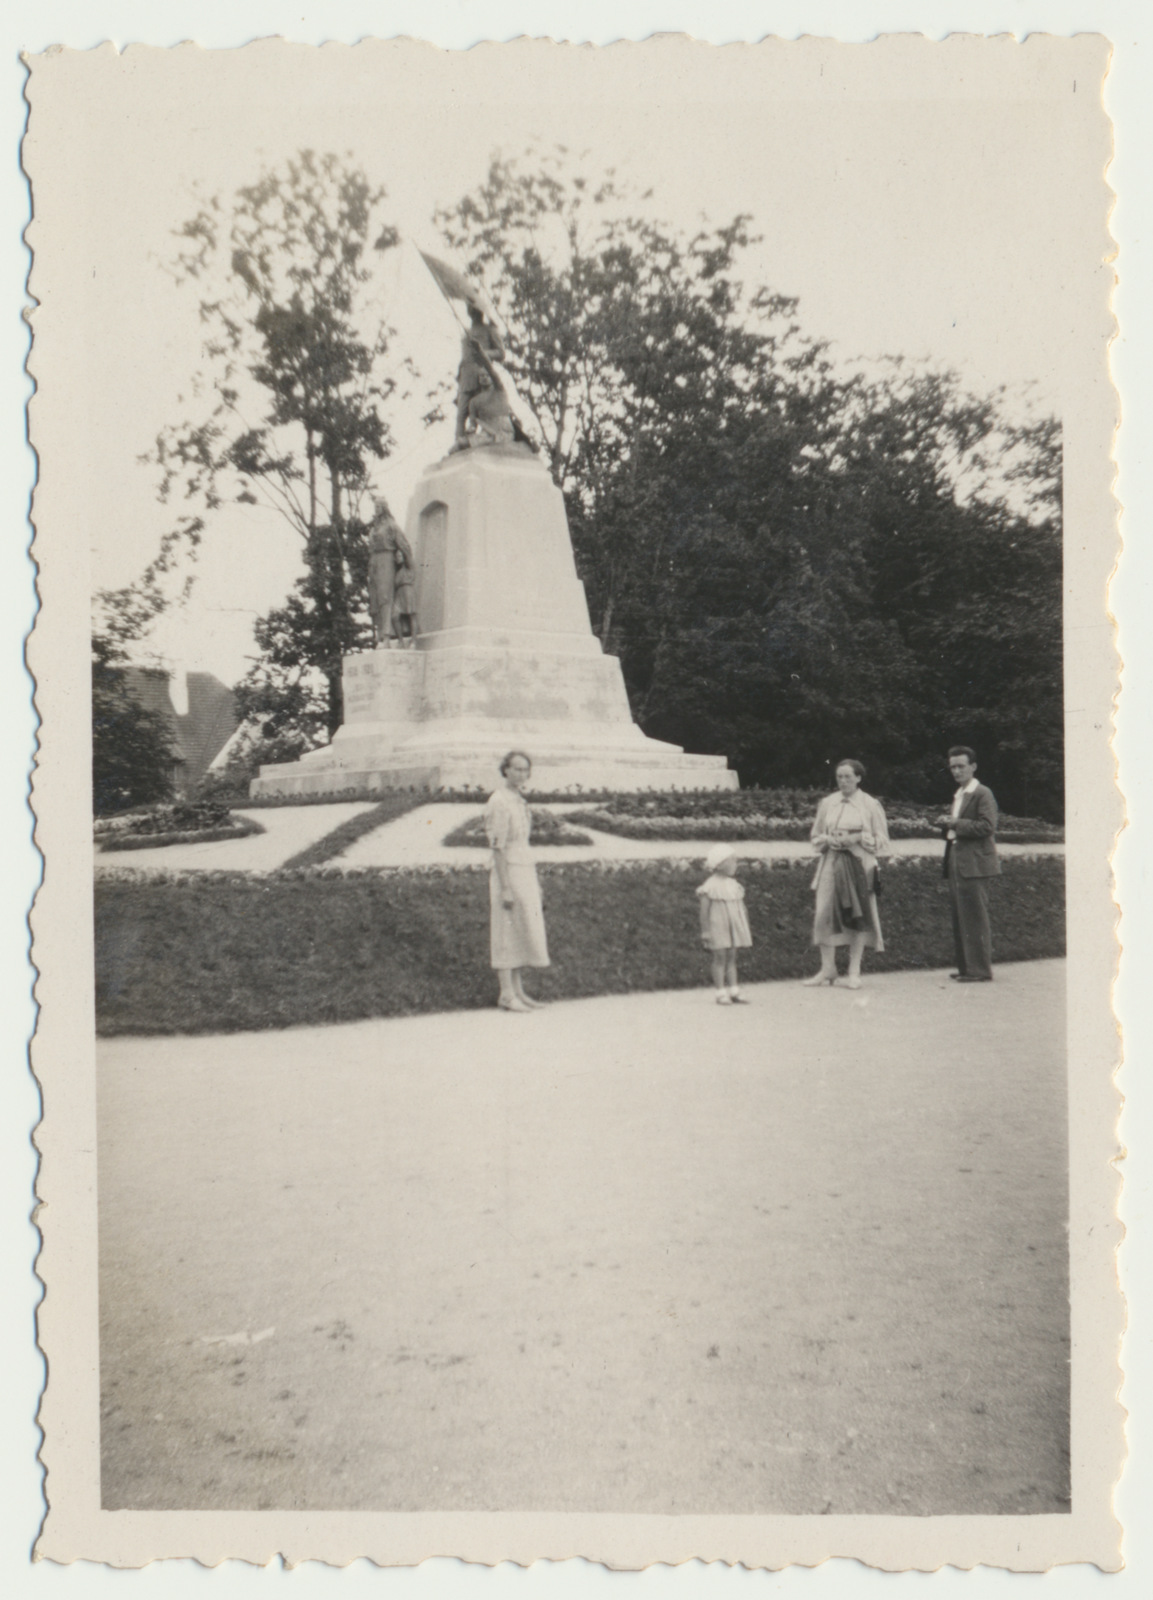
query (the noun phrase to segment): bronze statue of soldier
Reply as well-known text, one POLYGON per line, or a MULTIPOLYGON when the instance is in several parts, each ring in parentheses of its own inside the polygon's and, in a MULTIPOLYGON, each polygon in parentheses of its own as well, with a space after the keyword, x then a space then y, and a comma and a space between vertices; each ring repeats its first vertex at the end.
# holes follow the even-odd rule
POLYGON ((504 362, 506 353, 498 332, 486 319, 479 306, 469 303, 470 326, 462 337, 462 357, 458 372, 456 431, 451 453, 476 447, 519 443, 536 450, 513 411, 501 374, 495 364, 504 362))
MULTIPOLYGON (((506 352, 498 331, 487 321, 482 310, 476 304, 469 304, 470 325, 461 338, 461 360, 458 370, 457 406, 454 451, 469 448, 471 443, 469 428, 469 407, 474 398, 487 386, 503 396, 493 372, 492 362, 503 362, 506 352)), ((506 413, 508 409, 507 398, 504 402, 506 413)))
POLYGON ((516 437, 515 424, 506 394, 483 369, 478 376, 478 387, 469 401, 466 418, 466 441, 472 447, 513 443, 516 437))

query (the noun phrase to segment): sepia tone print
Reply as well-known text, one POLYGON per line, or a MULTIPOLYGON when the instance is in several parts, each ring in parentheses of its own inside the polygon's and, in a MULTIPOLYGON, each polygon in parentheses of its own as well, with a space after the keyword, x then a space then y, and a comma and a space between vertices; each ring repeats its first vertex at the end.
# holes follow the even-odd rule
POLYGON ((35 809, 49 870, 36 910, 45 1195, 47 1555, 137 1564, 161 1555, 413 1562, 435 1552, 484 1561, 578 1554, 626 1567, 698 1557, 773 1566, 843 1554, 885 1566, 1116 1564, 1116 1337, 1109 843, 1118 818, 1105 731, 1116 672, 1103 590, 1113 559, 1104 40, 1089 37, 704 47, 673 38, 585 53, 525 42, 453 55, 411 42, 313 50, 58 52, 32 61, 26 162, 34 190, 36 530, 45 606, 32 645, 45 730, 35 809))

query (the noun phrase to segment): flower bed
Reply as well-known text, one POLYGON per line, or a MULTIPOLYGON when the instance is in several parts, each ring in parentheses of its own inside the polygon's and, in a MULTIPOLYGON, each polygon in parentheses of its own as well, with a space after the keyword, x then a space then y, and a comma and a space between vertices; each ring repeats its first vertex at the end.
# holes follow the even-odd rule
POLYGON ((810 833, 811 818, 803 820, 758 814, 709 816, 703 815, 676 816, 659 814, 648 816, 620 815, 608 809, 595 808, 564 813, 567 822, 622 837, 639 840, 725 840, 808 840, 810 833))
MULTIPOLYGON (((808 841, 819 794, 815 791, 750 790, 718 794, 713 805, 706 795, 619 796, 594 807, 564 813, 566 821, 596 830, 638 840, 777 840, 808 841)), ((905 802, 884 802, 892 839, 939 839, 942 833, 933 824, 930 810, 905 802)), ((1064 829, 1039 820, 1001 816, 996 837, 1006 844, 1063 843, 1064 829)))
MULTIPOLYGON (((574 827, 566 820, 549 811, 531 807, 532 825, 530 843, 535 846, 554 845, 576 845, 591 846, 593 842, 590 836, 574 827)), ((483 816, 478 815, 463 822, 445 836, 442 842, 445 846, 488 847, 483 816)))
POLYGON ((231 808, 227 803, 216 801, 177 801, 126 812, 114 816, 97 818, 92 827, 96 838, 124 833, 138 834, 159 834, 181 830, 193 830, 223 825, 231 819, 231 808))
POLYGON ((264 827, 253 819, 237 818, 231 824, 200 830, 180 830, 159 834, 138 835, 134 834, 122 834, 106 839, 98 845, 103 853, 151 849, 183 844, 215 842, 246 837, 265 832, 264 827))
MULTIPOLYGON (((570 804, 575 809, 564 814, 566 821, 622 836, 641 839, 762 840, 808 840, 813 815, 826 790, 793 787, 704 790, 642 791, 624 794, 606 790, 583 791, 577 786, 569 790, 533 792, 531 799, 535 805, 570 804)), ((410 805, 438 803, 484 803, 495 784, 454 789, 386 791, 349 788, 327 795, 270 796, 243 802, 246 809, 380 800, 408 795, 410 805)), ((939 833, 929 821, 950 803, 946 797, 938 808, 878 796, 885 808, 892 838, 937 838, 939 833)), ((1037 818, 1021 818, 1001 814, 997 838, 1014 844, 1063 843, 1064 828, 1037 818)))
MULTIPOLYGON (((602 808, 614 814, 644 816, 655 814, 676 816, 715 815, 739 816, 751 811, 811 818, 823 791, 791 788, 727 790, 706 789, 619 791, 604 789, 583 790, 579 784, 563 790, 533 789, 527 797, 534 804, 566 804, 602 808)), ((428 803, 475 803, 487 799, 491 789, 467 787, 432 791, 425 796, 428 803)))
POLYGON ((407 797, 411 806, 428 803, 439 797, 428 790, 409 787, 404 789, 386 790, 359 785, 350 786, 324 793, 302 793, 269 795, 233 800, 231 804, 241 806, 244 810, 293 808, 342 804, 353 802, 377 802, 392 798, 407 797))
POLYGON ((203 802, 178 802, 109 818, 98 819, 94 824, 94 839, 98 848, 105 852, 140 850, 190 843, 211 842, 249 836, 266 831, 255 819, 234 816, 225 803, 203 802))

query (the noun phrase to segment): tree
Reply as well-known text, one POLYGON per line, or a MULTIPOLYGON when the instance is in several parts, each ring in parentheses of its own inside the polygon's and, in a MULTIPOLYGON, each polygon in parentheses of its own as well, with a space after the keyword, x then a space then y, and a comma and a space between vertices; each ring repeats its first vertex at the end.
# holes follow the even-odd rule
MULTIPOLYGON (((305 571, 288 603, 263 621, 268 636, 288 636, 301 673, 296 688, 315 704, 315 678, 323 680, 324 724, 331 735, 343 721, 341 653, 368 638, 365 585, 366 525, 357 513, 368 484, 369 464, 386 458, 393 442, 383 413, 398 387, 397 372, 384 370, 393 334, 369 304, 372 251, 393 248, 399 236, 379 215, 386 193, 338 157, 303 151, 280 170, 265 170, 256 184, 240 189, 230 203, 208 199, 180 231, 173 273, 202 287, 199 314, 208 331, 204 346, 211 376, 196 387, 207 397, 207 415, 164 427, 147 459, 160 468, 160 499, 183 507, 144 580, 154 586, 198 549, 207 516, 228 502, 265 503, 278 511, 299 540, 305 571)), ((262 685, 269 696, 277 688, 275 671, 262 685)))
POLYGON ((175 757, 169 724, 159 713, 145 708, 132 692, 127 676, 128 658, 125 644, 138 637, 155 613, 131 591, 104 592, 97 599, 103 616, 92 629, 92 766, 94 815, 101 816, 172 799, 175 757))
POLYGON ((486 281, 504 321, 520 387, 538 416, 550 471, 565 494, 576 557, 601 642, 620 656, 635 717, 651 735, 728 755, 747 782, 820 782, 846 753, 867 755, 872 780, 894 792, 928 799, 939 782, 949 742, 972 742, 1006 806, 1061 814, 1060 427, 1051 419, 1010 426, 1001 395, 973 398, 951 374, 914 370, 897 360, 871 375, 833 371, 823 345, 802 335, 795 300, 742 283, 741 263, 754 240, 748 217, 687 237, 652 218, 647 201, 625 193, 611 174, 592 178, 563 150, 518 161, 496 156, 482 185, 438 217, 447 242, 486 281))
POLYGON ((528 166, 497 157, 481 187, 440 218, 448 244, 485 277, 506 322, 518 376, 541 424, 552 473, 565 492, 576 555, 599 637, 621 658, 635 716, 648 733, 730 755, 746 779, 812 781, 832 730, 842 722, 897 743, 903 736, 913 707, 886 686, 885 669, 904 652, 899 638, 872 623, 864 562, 842 528, 835 481, 845 396, 820 343, 802 336, 793 299, 742 283, 739 263, 753 241, 748 217, 687 237, 654 220, 608 177, 594 182, 559 151, 528 166))
POLYGON ((1024 424, 1005 421, 1001 394, 982 399, 966 394, 953 374, 908 371, 895 362, 891 373, 855 387, 843 433, 842 505, 855 517, 870 578, 871 611, 902 640, 916 665, 920 712, 912 740, 892 764, 892 776, 904 793, 926 799, 944 783, 944 753, 951 742, 966 742, 979 750, 981 770, 1010 810, 1059 818, 1063 813, 1061 430, 1052 417, 1024 424))
MULTIPOLYGON (((265 738, 295 746, 294 756, 317 745, 331 732, 331 698, 317 693, 315 669, 319 668, 328 684, 341 674, 341 655, 368 642, 362 614, 367 587, 367 552, 363 526, 358 522, 344 545, 348 590, 357 596, 357 608, 335 613, 328 599, 335 584, 325 567, 309 570, 283 604, 256 621, 254 635, 259 655, 236 689, 240 718, 258 722, 265 738)), ((331 544, 326 552, 330 562, 338 558, 331 544)), ((266 759, 292 759, 284 754, 266 759)))

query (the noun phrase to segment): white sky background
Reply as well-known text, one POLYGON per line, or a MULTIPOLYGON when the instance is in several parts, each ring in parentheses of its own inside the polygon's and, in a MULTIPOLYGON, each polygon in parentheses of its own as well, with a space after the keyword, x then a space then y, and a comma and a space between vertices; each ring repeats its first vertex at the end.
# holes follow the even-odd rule
MULTIPOLYGON (((1153 146, 1153 8, 1144 0, 295 0, 43 0, 0 12, 8 64, 2 108, 9 147, 3 259, 7 289, 4 472, 0 482, 7 512, 0 600, 8 671, 0 698, 5 906, 2 979, 5 1055, 0 1183, 0 1239, 3 1243, 0 1327, 8 1405, 0 1446, 3 1505, 0 1588, 21 1600, 28 1596, 241 1596, 292 1593, 420 1600, 740 1600, 782 1595, 819 1600, 912 1594, 919 1600, 968 1600, 1043 1594, 1043 1600, 1136 1600, 1153 1589, 1149 1418, 1153 1401, 1149 1147, 1153 1137, 1147 973, 1153 968, 1147 893, 1150 875, 1148 794, 1153 790, 1153 633, 1147 623, 1153 611, 1153 498, 1148 441, 1153 435, 1153 309, 1149 296, 1153 190, 1148 152, 1153 146), (1117 310, 1123 326, 1112 360, 1123 403, 1119 483, 1127 546, 1112 598, 1127 666, 1117 746, 1133 827, 1121 842, 1116 864, 1125 904, 1125 955, 1117 1003, 1130 1034, 1123 1138, 1130 1149, 1123 1214, 1131 1230, 1120 1260, 1133 1321, 1125 1357, 1132 1460, 1117 1501, 1128 1528, 1125 1572, 1107 1578, 1085 1566, 1031 1578, 996 1572, 885 1575, 843 1561, 769 1576, 698 1564, 630 1576, 575 1562, 491 1571, 441 1560, 413 1572, 382 1573, 362 1562, 344 1573, 309 1565, 290 1574, 229 1564, 211 1572, 186 1561, 132 1573, 90 1565, 29 1567, 28 1552, 42 1509, 34 1415, 44 1374, 31 1329, 41 1287, 31 1274, 37 1235, 27 1219, 36 1159, 28 1136, 41 1110, 24 1054, 33 1014, 25 916, 40 870, 25 799, 36 722, 20 651, 35 603, 26 517, 36 464, 24 440, 26 332, 20 321, 28 259, 19 237, 27 219, 28 195, 15 155, 24 127, 22 48, 40 50, 59 40, 87 49, 107 37, 169 45, 192 36, 221 48, 276 31, 309 43, 391 33, 421 34, 457 48, 526 31, 601 41, 679 27, 716 40, 811 33, 863 40, 878 30, 950 31, 1100 30, 1115 40, 1116 54, 1106 102, 1118 122, 1118 151, 1110 177, 1122 194, 1112 224, 1120 249, 1117 310)), ((1028 275, 1013 272, 1011 334, 1030 309, 1028 275)), ((811 332, 838 333, 820 321, 811 276, 802 287, 802 310, 811 332)), ((131 506, 110 486, 98 500, 127 525, 131 506)), ((127 456, 145 447, 155 427, 145 416, 142 441, 129 440, 127 456)))
MULTIPOLYGON (((303 147, 347 153, 389 192, 385 212, 407 239, 443 252, 431 216, 481 181, 494 147, 513 155, 534 142, 586 152, 589 172, 613 167, 621 180, 653 193, 651 211, 687 231, 749 211, 763 240, 746 258, 746 279, 799 298, 802 330, 831 342, 837 359, 897 355, 955 368, 977 393, 1032 384, 1039 407, 1059 411, 1060 337, 1045 309, 1065 269, 1063 106, 1037 101, 1024 120, 1013 105, 922 97, 897 112, 851 70, 844 95, 854 103, 848 140, 843 122, 832 128, 816 73, 738 75, 738 94, 727 71, 688 78, 646 69, 635 45, 602 59, 569 50, 560 93, 535 94, 531 75, 510 71, 506 93, 478 101, 469 92, 471 57, 461 58, 449 97, 435 56, 399 81, 385 60, 361 74, 355 96, 341 96, 333 76, 304 64, 293 96, 251 94, 234 82, 234 60, 221 56, 217 93, 206 101, 201 83, 171 63, 163 119, 139 110, 131 71, 115 74, 105 103, 94 103, 87 148, 78 154, 93 214, 121 221, 103 247, 82 236, 91 337, 83 359, 100 377, 109 403, 84 421, 94 585, 116 587, 135 578, 153 552, 170 514, 155 501, 155 470, 138 462, 163 424, 197 412, 179 401, 201 361, 196 282, 177 286, 159 265, 176 244, 171 233, 198 208, 193 186, 226 196, 303 147)), ((158 624, 151 648, 181 667, 204 668, 235 682, 253 651, 252 619, 281 601, 302 567, 292 531, 270 512, 244 507, 212 514, 192 600, 158 624)), ((455 371, 459 338, 453 317, 409 244, 379 260, 382 309, 429 384, 455 371)), ((390 415, 398 447, 375 477, 402 519, 416 476, 452 442, 450 426, 425 431, 425 383, 390 415)))

